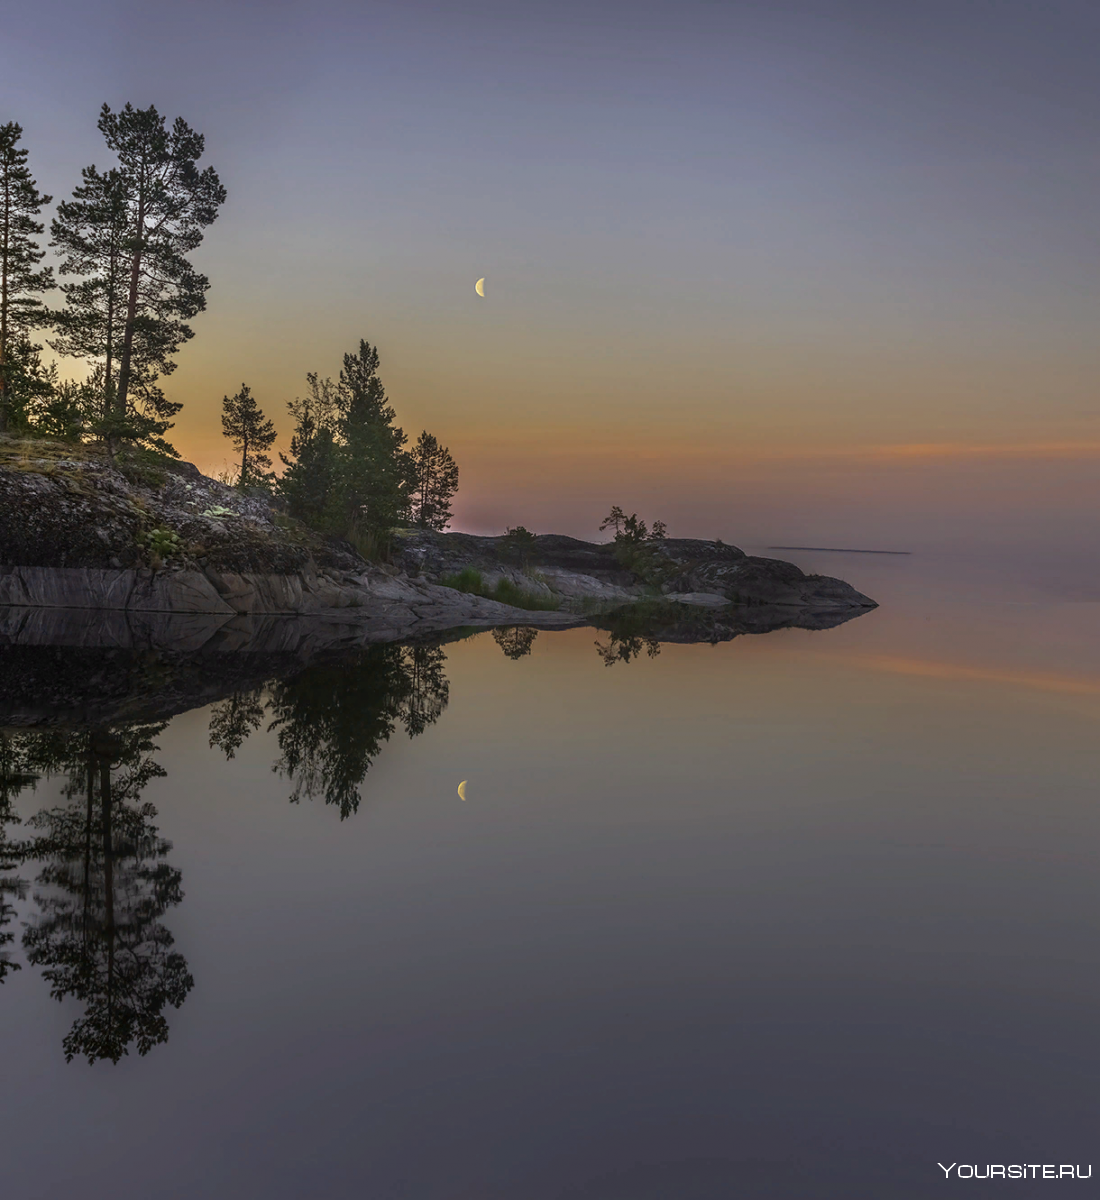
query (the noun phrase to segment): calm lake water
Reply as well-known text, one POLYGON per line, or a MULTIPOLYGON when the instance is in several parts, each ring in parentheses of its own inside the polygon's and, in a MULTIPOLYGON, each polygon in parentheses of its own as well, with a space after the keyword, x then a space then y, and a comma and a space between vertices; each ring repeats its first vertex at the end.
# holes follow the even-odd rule
MULTIPOLYGON (((597 629, 471 637, 431 649, 384 648, 178 715, 163 727, 55 734, 6 764, 20 824, 8 824, 7 973, 0 989, 0 1192, 27 1200, 65 1195, 122 1200, 397 1198, 412 1200, 706 1200, 730 1197, 923 1198, 951 1190, 1000 1196, 1006 1183, 945 1180, 938 1164, 1091 1164, 1096 1142, 1100 915, 1100 577, 1068 560, 787 554, 802 567, 844 576, 882 607, 829 632, 786 630, 715 645, 668 644, 605 664, 597 629), (111 789, 113 854, 103 856, 102 788, 111 789)), ((1094 1194, 1095 1182, 1013 1182, 1012 1195, 1094 1194)))

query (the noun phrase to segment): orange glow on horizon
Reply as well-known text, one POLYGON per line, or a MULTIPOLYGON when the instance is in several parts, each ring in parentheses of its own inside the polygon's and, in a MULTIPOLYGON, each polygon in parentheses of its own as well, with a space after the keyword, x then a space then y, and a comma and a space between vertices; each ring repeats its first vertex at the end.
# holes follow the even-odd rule
POLYGON ((1075 695, 1100 695, 1100 679, 1074 676, 1057 673, 1002 669, 891 655, 841 656, 827 655, 839 661, 847 661, 859 667, 881 672, 948 681, 990 683, 1047 692, 1075 695))

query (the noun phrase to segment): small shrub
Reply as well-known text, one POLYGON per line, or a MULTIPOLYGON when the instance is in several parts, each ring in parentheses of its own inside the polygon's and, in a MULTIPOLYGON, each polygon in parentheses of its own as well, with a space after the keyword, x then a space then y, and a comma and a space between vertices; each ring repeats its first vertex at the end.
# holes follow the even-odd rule
POLYGON ((521 525, 506 529, 501 548, 505 556, 526 566, 535 548, 536 535, 521 525))
POLYGON ((153 566, 158 567, 165 560, 173 557, 182 553, 184 547, 179 535, 175 531, 162 527, 157 527, 144 534, 142 540, 149 553, 153 566))
POLYGON ((610 527, 614 532, 614 557, 619 565, 652 587, 658 588, 676 574, 676 568, 656 547, 667 538, 667 527, 661 519, 654 521, 651 529, 634 513, 627 515, 621 507, 616 505, 598 527, 601 531, 610 527))

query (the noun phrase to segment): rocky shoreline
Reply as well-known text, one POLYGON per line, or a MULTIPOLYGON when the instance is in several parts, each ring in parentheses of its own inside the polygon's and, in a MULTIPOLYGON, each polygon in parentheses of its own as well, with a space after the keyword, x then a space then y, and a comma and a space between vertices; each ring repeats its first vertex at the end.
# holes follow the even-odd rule
POLYGON ((789 563, 747 555, 737 547, 693 539, 670 539, 653 545, 661 563, 659 586, 626 569, 615 559, 614 547, 551 534, 536 536, 519 559, 513 539, 414 530, 397 534, 392 564, 367 563, 348 542, 323 537, 285 516, 262 495, 245 495, 203 475, 188 463, 122 466, 85 449, 38 442, 11 443, 0 453, 0 642, 88 639, 138 645, 150 630, 166 629, 181 619, 212 636, 224 627, 230 639, 269 639, 271 618, 293 622, 292 640, 330 644, 401 639, 461 626, 485 627, 514 624, 550 628, 583 623, 594 614, 658 597, 670 604, 717 610, 758 610, 756 626, 823 628, 875 607, 875 603, 841 580, 805 574, 789 563), (240 633, 240 621, 260 622, 265 631, 240 633), (484 593, 503 587, 516 606, 484 593), (461 578, 477 578, 479 587, 462 589, 461 578))

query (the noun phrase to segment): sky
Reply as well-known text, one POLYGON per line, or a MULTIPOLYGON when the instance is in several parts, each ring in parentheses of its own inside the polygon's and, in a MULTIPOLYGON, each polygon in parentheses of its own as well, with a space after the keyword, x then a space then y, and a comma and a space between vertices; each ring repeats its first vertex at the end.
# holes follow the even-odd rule
POLYGON ((307 370, 331 376, 362 337, 380 347, 383 380, 408 434, 427 428, 449 446, 461 469, 456 527, 492 534, 514 524, 590 537, 611 503, 667 520, 671 533, 735 542, 915 548, 947 544, 1071 544, 1100 533, 1100 222, 1100 75, 1094 70, 1100 7, 1076 0, 834 0, 675 0, 437 3, 43 0, 6 8, 0 42, 0 120, 18 120, 40 186, 59 200, 72 192, 84 164, 111 165, 96 122, 100 104, 150 106, 199 130, 230 197, 195 258, 213 286, 165 391, 184 405, 172 438, 184 456, 214 471, 232 456, 219 422, 221 397, 247 382, 288 443, 286 402, 302 392, 307 370))

